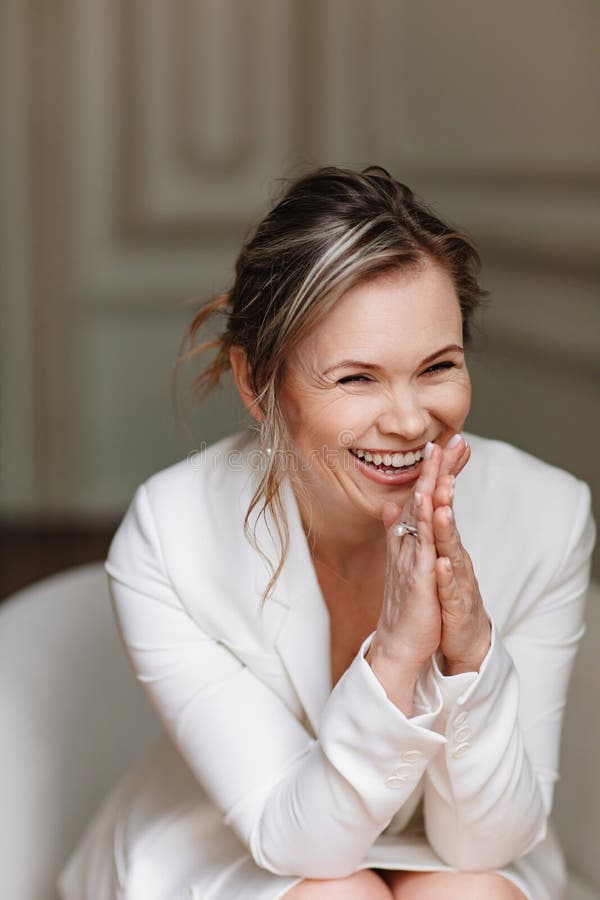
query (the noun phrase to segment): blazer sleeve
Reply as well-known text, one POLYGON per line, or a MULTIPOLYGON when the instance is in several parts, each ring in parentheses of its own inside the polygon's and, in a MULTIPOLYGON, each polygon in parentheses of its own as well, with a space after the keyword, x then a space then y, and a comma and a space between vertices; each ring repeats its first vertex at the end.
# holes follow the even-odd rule
MULTIPOLYGON (((408 719, 389 699, 364 657, 369 637, 328 698, 321 719, 318 740, 311 736, 279 697, 190 615, 175 592, 163 557, 148 489, 140 485, 111 545, 105 565, 115 614, 128 656, 137 675, 166 730, 194 774, 259 866, 276 874, 320 878, 344 877, 357 869, 369 847, 414 792, 428 764, 447 739, 432 728, 442 708, 442 696, 434 684, 429 695, 422 687, 415 699, 419 715, 408 719)), ((198 590, 211 590, 199 583, 198 590)))
POLYGON ((547 587, 508 634, 501 636, 492 618, 492 644, 478 672, 446 677, 440 671, 436 653, 427 677, 434 681, 444 698, 443 711, 435 726, 448 739, 443 751, 430 762, 425 779, 424 808, 427 837, 442 860, 461 870, 496 869, 529 852, 546 834, 558 772, 561 726, 569 680, 577 648, 585 629, 584 610, 595 531, 588 486, 578 480, 571 510, 563 515, 571 534, 547 587))

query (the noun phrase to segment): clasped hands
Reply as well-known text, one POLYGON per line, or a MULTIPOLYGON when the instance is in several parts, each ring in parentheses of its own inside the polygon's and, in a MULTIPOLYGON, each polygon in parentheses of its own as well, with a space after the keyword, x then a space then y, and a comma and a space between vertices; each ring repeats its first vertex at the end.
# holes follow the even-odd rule
POLYGON ((387 556, 386 581, 381 615, 374 639, 387 656, 419 664, 438 649, 443 657, 442 672, 446 675, 478 670, 489 649, 491 638, 491 625, 483 603, 471 560, 460 539, 453 513, 454 480, 470 459, 470 448, 461 436, 456 436, 445 448, 433 443, 430 455, 424 461, 412 495, 403 507, 390 501, 383 505, 382 517, 387 534, 387 556), (394 527, 400 520, 416 526, 417 536, 396 536, 394 527))

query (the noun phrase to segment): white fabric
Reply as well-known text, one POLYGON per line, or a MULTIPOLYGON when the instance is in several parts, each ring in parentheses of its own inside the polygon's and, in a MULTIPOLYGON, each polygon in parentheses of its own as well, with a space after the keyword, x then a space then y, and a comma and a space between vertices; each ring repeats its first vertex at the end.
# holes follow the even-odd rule
POLYGON ((110 606, 107 579, 101 563, 92 563, 53 575, 23 589, 0 603, 0 807, 2 819, 0 843, 0 898, 8 900, 57 900, 53 886, 57 875, 93 813, 117 779, 160 734, 159 724, 132 672, 123 651, 110 606))
MULTIPOLYGON (((594 535, 588 487, 571 476, 503 443, 468 435, 473 457, 455 485, 455 515, 464 543, 470 552, 493 629, 492 645, 479 672, 444 678, 434 657, 423 665, 417 688, 417 715, 409 720, 394 706, 364 658, 370 635, 332 692, 330 678, 329 621, 291 489, 286 483, 283 497, 290 527, 290 552, 274 594, 261 611, 260 595, 271 574, 243 535, 243 518, 256 483, 257 446, 249 435, 237 435, 150 477, 138 490, 112 543, 106 563, 116 614, 133 667, 177 749, 158 747, 111 796, 60 880, 63 898, 162 900, 180 898, 278 897, 302 877, 340 877, 367 866, 409 869, 499 869, 536 900, 557 900, 564 896, 564 862, 548 820, 558 768, 561 717, 576 647, 583 633, 584 600, 594 535), (85 876, 91 860, 112 873, 106 894, 90 886, 85 876)), ((264 521, 255 522, 260 543, 277 558, 264 521)))
MULTIPOLYGON (((600 684, 600 581, 591 581, 586 608, 586 632, 579 649, 569 689, 569 695, 562 728, 563 733, 560 766, 561 777, 556 787, 553 817, 571 870, 581 876, 590 886, 595 885, 595 900, 600 900, 600 780, 600 716, 598 712, 598 691, 600 684)), ((570 887, 567 897, 575 899, 575 891, 570 887)))

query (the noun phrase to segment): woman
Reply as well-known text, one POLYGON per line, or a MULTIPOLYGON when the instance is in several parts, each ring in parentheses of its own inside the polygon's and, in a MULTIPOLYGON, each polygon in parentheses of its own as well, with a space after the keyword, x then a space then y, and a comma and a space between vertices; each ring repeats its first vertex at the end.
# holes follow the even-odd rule
POLYGON ((558 768, 560 725, 571 667, 580 637, 594 531, 587 485, 502 442, 461 434, 470 407, 470 382, 464 354, 472 314, 480 299, 477 253, 464 235, 452 230, 383 169, 372 167, 360 173, 333 168, 320 169, 293 183, 240 251, 232 290, 199 312, 189 328, 190 356, 210 346, 218 351, 196 384, 208 390, 229 367, 255 426, 157 474, 140 486, 111 546, 106 564, 117 618, 130 659, 169 735, 122 782, 104 805, 60 879, 63 898, 159 900, 182 898, 318 898, 522 898, 559 900, 566 890, 563 858, 548 820, 558 768), (194 348, 195 335, 213 313, 225 316, 219 339, 194 348))

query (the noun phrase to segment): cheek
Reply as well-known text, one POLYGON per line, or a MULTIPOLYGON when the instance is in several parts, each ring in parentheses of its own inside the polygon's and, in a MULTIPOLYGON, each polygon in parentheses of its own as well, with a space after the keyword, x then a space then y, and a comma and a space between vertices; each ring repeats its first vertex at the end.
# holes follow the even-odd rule
POLYGON ((366 398, 361 398, 345 396, 328 405, 322 412, 321 421, 323 433, 327 433, 329 437, 328 443, 332 446, 345 447, 353 445, 359 435, 372 425, 375 404, 366 398))
POLYGON ((471 404, 471 385, 469 380, 464 385, 460 386, 455 392, 455 397, 454 399, 456 415, 460 419, 464 420, 469 412, 471 404))
POLYGON ((318 447, 335 445, 338 432, 343 426, 343 416, 339 415, 327 404, 305 401, 301 403, 288 404, 285 411, 285 419, 289 434, 298 447, 305 451, 312 450, 318 447))
POLYGON ((339 473, 340 455, 345 454, 347 448, 355 444, 358 436, 371 424, 372 420, 368 413, 369 404, 357 403, 355 398, 344 397, 316 404, 310 409, 311 414, 302 416, 299 428, 296 433, 296 447, 304 457, 311 455, 317 470, 325 469, 339 473))
POLYGON ((288 386, 279 399, 279 404, 289 436, 296 444, 301 445, 309 441, 311 436, 318 434, 320 414, 319 404, 304 387, 293 382, 288 386))
POLYGON ((471 402, 471 387, 469 378, 461 382, 450 382, 441 389, 436 399, 436 407, 439 418, 455 421, 464 420, 469 411, 471 402))

